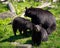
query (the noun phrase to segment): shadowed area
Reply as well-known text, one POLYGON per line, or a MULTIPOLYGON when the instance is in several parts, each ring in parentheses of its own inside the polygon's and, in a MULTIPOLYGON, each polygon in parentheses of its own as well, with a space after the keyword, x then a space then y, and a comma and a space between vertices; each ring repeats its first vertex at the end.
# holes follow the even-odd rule
POLYGON ((0 43, 5 42, 14 42, 16 40, 26 38, 31 36, 28 36, 18 35, 16 36, 12 36, 8 38, 1 41, 0 42, 0 43))
POLYGON ((32 40, 28 40, 23 44, 32 44, 32 40))

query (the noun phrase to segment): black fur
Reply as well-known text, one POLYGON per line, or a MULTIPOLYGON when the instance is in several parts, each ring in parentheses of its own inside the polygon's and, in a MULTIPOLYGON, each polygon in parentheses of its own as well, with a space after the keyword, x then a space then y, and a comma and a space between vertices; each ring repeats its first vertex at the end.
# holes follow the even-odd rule
MULTIPOLYGON (((32 40, 34 44, 35 42, 38 46, 41 42, 42 41, 44 41, 48 39, 48 35, 45 33, 47 33, 46 30, 39 25, 36 25, 31 22, 28 20, 20 17, 17 17, 13 20, 12 25, 13 31, 15 36, 16 34, 17 28, 20 32, 21 35, 23 30, 23 33, 27 35, 27 29, 30 29, 32 33, 32 40)), ((10 24, 11 24, 11 23, 10 22, 10 24)))
POLYGON ((26 34, 27 36, 27 29, 28 29, 32 30, 33 28, 32 27, 32 23, 28 20, 20 17, 16 17, 13 21, 12 26, 14 34, 15 36, 16 34, 17 28, 20 32, 21 35, 22 33, 23 30, 23 34, 26 34))
POLYGON ((41 41, 47 41, 48 39, 48 35, 46 30, 40 26, 39 25, 35 25, 35 27, 39 30, 35 31, 37 30, 33 30, 32 34, 32 38, 33 44, 40 45, 41 43, 41 41))
POLYGON ((32 23, 36 24, 37 26, 37 24, 40 25, 41 24, 43 28, 45 28, 46 29, 48 34, 52 34, 50 33, 53 32, 56 28, 56 22, 55 18, 52 13, 46 10, 40 9, 41 8, 36 8, 30 7, 32 8, 26 8, 25 15, 26 16, 30 17, 32 19, 32 23))

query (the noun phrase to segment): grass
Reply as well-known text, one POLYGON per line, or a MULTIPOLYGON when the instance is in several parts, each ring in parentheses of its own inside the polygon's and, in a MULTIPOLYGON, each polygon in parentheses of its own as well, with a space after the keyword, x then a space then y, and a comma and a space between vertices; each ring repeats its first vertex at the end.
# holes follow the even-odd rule
MULTIPOLYGON (((25 36, 21 36, 21 35, 19 35, 19 31, 17 31, 17 36, 14 36, 13 31, 12 31, 12 26, 11 25, 7 25, 12 20, 9 18, 3 20, 2 19, 0 19, 0 48, 8 48, 9 47, 9 48, 15 48, 17 46, 13 44, 11 44, 12 42, 17 42, 21 44, 31 44, 32 43, 31 37, 25 37, 25 36)), ((41 47, 41 48, 60 48, 60 20, 56 20, 57 27, 56 30, 51 35, 49 35, 48 41, 44 42, 41 43, 41 45, 39 47, 33 46, 34 48, 40 48, 41 47)), ((24 8, 27 6, 27 7, 30 7, 31 6, 31 2, 29 3, 29 2, 22 3, 22 2, 18 3, 17 4, 13 3, 14 6, 15 8, 15 5, 17 5, 17 7, 15 9, 16 9, 16 13, 19 14, 24 11, 24 8)), ((60 11, 59 10, 60 9, 60 6, 57 9, 50 9, 49 11, 51 11, 54 15, 56 18, 59 18, 60 16, 59 16, 60 15, 60 11)), ((0 10, 0 12, 4 12, 7 11, 8 9, 5 7, 6 5, 3 5, 0 3, 1 6, 2 6, 0 10), (5 9, 7 9, 5 10, 5 9), (2 10, 2 11, 1 11, 2 10), (4 10, 4 11, 3 10, 4 10)), ((35 4, 35 6, 32 4, 33 6, 36 7, 36 4, 39 4, 39 3, 34 3, 35 4)), ((33 2, 32 2, 33 3, 33 2)))
POLYGON ((1 3, 0 4, 0 13, 3 12, 8 11, 7 5, 5 5, 1 3))
POLYGON ((32 1, 33 2, 19 2, 21 3, 13 2, 13 4, 14 6, 17 14, 21 14, 25 9, 25 7, 31 7, 31 6, 35 7, 41 4, 42 3, 36 2, 36 3, 32 1))
MULTIPOLYGON (((28 1, 24 2, 19 2, 13 1, 15 2, 10 1, 13 5, 15 9, 17 15, 21 14, 25 9, 25 7, 31 7, 31 6, 35 7, 41 4, 40 2, 33 2, 35 1, 27 2, 28 1)), ((5 6, 4 4, 0 3, 0 7, 1 5, 0 9, 0 13, 3 12, 4 12, 9 10, 6 4, 5 6)))

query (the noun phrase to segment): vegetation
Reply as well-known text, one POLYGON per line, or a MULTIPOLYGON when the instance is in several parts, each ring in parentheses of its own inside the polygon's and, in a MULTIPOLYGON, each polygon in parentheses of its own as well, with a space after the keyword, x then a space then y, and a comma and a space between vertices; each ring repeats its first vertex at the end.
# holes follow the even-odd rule
MULTIPOLYGON (((0 21, 0 48, 9 48, 7 47, 12 48, 14 48, 18 45, 12 44, 10 43, 15 42, 17 42, 21 44, 31 44, 32 42, 31 37, 27 37, 19 35, 19 31, 17 31, 17 36, 14 36, 12 29, 12 26, 7 24, 12 21, 10 20, 12 19, 8 18, 3 20, 1 18, 0 21)), ((43 48, 60 48, 60 20, 56 20, 57 27, 55 31, 50 35, 49 36, 48 41, 44 42, 43 41, 39 47, 40 48, 40 47, 43 48)), ((32 6, 31 5, 35 7, 38 5, 40 5, 40 3, 38 2, 33 3, 35 2, 22 2, 16 3, 18 2, 13 2, 13 4, 15 8, 16 12, 18 15, 22 13, 23 12, 25 7, 27 6, 28 7, 32 6)), ((59 6, 56 8, 49 9, 49 11, 51 11, 57 19, 58 18, 60 17, 60 3, 55 5, 59 6)), ((0 13, 3 12, 8 11, 9 10, 6 5, 0 3, 0 13)), ((36 48, 36 46, 33 47, 36 48)))
POLYGON ((0 3, 0 13, 3 12, 8 11, 7 5, 0 3))

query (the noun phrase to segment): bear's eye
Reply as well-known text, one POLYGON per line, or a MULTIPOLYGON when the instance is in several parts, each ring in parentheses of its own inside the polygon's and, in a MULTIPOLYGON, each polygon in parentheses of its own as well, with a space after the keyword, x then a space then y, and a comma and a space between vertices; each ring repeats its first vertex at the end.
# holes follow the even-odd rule
POLYGON ((29 10, 28 13, 31 13, 29 10))

